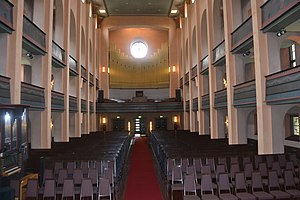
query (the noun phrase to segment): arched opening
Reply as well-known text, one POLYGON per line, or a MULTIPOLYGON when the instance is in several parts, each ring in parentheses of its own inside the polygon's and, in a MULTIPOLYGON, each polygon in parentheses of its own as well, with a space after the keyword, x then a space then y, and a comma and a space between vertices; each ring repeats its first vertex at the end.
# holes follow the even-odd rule
POLYGON ((52 3, 54 3, 53 10, 53 40, 58 44, 61 46, 63 46, 63 16, 64 18, 63 11, 63 5, 62 0, 56 0, 52 3))
POLYGON ((84 66, 86 65, 86 61, 85 50, 85 33, 83 27, 81 27, 81 65, 84 66))
POLYGON ((232 3, 234 15, 235 17, 233 19, 233 29, 235 29, 245 21, 252 15, 251 10, 251 1, 249 0, 232 0, 232 3))
POLYGON ((76 57, 76 28, 75 17, 73 12, 71 9, 70 16, 70 36, 69 40, 70 44, 70 53, 75 59, 76 57))
POLYGON ((295 41, 286 39, 286 40, 283 41, 280 46, 280 62, 281 70, 284 70, 298 66, 300 63, 300 45, 295 41))
POLYGON ((196 27, 193 28, 192 39, 192 66, 193 68, 196 64, 197 66, 197 44, 196 31, 196 27))
POLYGON ((202 15, 201 26, 201 46, 200 44, 201 48, 201 59, 208 55, 208 47, 207 30, 207 23, 206 10, 205 10, 202 15))
POLYGON ((247 137, 252 139, 256 139, 257 141, 257 132, 258 134, 257 125, 257 113, 256 109, 254 109, 248 114, 247 123, 247 137))
POLYGON ((216 46, 224 40, 224 24, 223 7, 223 1, 221 0, 216 0, 214 1, 213 10, 213 28, 214 38, 214 47, 216 46))
POLYGON ((188 40, 189 39, 186 39, 185 48, 185 71, 186 73, 189 72, 189 52, 188 47, 189 49, 188 40))

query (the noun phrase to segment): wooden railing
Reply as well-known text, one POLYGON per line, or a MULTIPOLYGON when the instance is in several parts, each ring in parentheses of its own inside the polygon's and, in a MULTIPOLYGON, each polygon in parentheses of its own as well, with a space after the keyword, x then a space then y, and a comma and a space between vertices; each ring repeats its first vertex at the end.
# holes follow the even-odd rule
POLYGON ((239 107, 249 107, 256 106, 256 87, 255 80, 251 80, 246 82, 245 82, 234 86, 234 98, 233 102, 234 106, 239 107))
POLYGON ((251 38, 252 38, 253 34, 252 23, 252 16, 250 16, 247 20, 242 23, 236 30, 231 33, 232 46, 232 50, 233 50, 251 38))
POLYGON ((69 64, 70 74, 73 75, 77 76, 78 74, 78 64, 75 58, 73 58, 70 54, 69 59, 69 64))
POLYGON ((64 108, 64 94, 56 91, 51 91, 51 109, 54 110, 62 110, 63 112, 64 108))
POLYGON ((90 85, 94 86, 94 78, 93 74, 89 73, 90 83, 90 85))
POLYGON ((198 109, 198 97, 194 97, 196 98, 193 98, 192 106, 192 110, 195 111, 199 110, 198 109))
POLYGON ((52 41, 52 57, 57 60, 57 61, 61 63, 61 65, 65 66, 65 50, 61 47, 54 41, 52 41))
POLYGON ((189 83, 189 72, 186 73, 184 79, 185 77, 185 84, 188 85, 189 83))
POLYGON ((201 101, 201 107, 202 105, 201 109, 203 110, 207 110, 210 109, 210 98, 209 94, 206 94, 202 96, 201 101))
POLYGON ((206 56, 200 61, 201 65, 200 64, 201 68, 201 74, 202 74, 206 71, 208 70, 209 60, 209 56, 208 55, 206 56))
POLYGON ((81 111, 83 112, 87 112, 87 101, 83 99, 81 99, 81 111))
POLYGON ((45 99, 44 88, 24 82, 21 82, 21 103, 26 105, 30 105, 32 109, 42 109, 42 111, 45 107, 45 99))
POLYGON ((197 65, 195 65, 191 70, 191 79, 194 79, 197 75, 197 65))
POLYGON ((214 93, 214 107, 217 109, 226 108, 227 106, 227 88, 224 88, 224 89, 217 91, 214 93))
POLYGON ((81 76, 86 82, 87 80, 87 72, 86 68, 82 65, 81 66, 81 76))
MULTIPOLYGON (((225 40, 222 41, 222 42, 213 49, 213 61, 214 65, 218 65, 220 61, 224 59, 225 57, 225 40)), ((221 63, 224 64, 224 62, 221 63)))
POLYGON ((0 75, 0 103, 6 104, 10 104, 10 78, 3 76, 0 75))
POLYGON ((78 111, 77 102, 77 97, 71 96, 69 96, 69 111, 76 112, 78 111))
POLYGON ((0 24, 2 24, 6 27, 3 29, 6 29, 10 33, 13 28, 13 4, 11 3, 7 0, 0 0, 0 24))

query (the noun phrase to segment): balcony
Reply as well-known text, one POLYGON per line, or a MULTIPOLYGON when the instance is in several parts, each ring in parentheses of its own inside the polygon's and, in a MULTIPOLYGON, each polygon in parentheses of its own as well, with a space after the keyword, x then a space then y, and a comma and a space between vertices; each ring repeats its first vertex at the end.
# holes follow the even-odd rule
POLYGON ((87 77, 87 71, 85 67, 81 65, 81 76, 85 82, 86 81, 88 80, 87 77))
POLYGON ((227 108, 227 88, 220 90, 215 92, 214 95, 214 108, 217 109, 222 109, 227 108))
POLYGON ((274 0, 269 0, 261 7, 262 15, 262 28, 263 32, 277 32, 294 22, 300 18, 300 0, 286 0, 282 1, 274 0))
POLYGON ((94 105, 92 101, 89 102, 90 109, 90 113, 93 113, 94 111, 94 105))
POLYGON ((78 111, 77 102, 77 97, 71 96, 69 96, 69 111, 72 112, 77 112, 78 111))
POLYGON ((209 74, 208 73, 209 59, 208 55, 204 57, 200 62, 201 64, 200 63, 201 67, 201 72, 199 72, 203 75, 209 74))
POLYGON ((183 89, 183 78, 180 78, 180 88, 183 89))
POLYGON ((96 109, 97 109, 97 113, 138 113, 145 112, 149 113, 158 112, 183 112, 183 104, 184 103, 180 102, 170 101, 172 102, 125 102, 121 103, 115 102, 105 102, 101 103, 97 102, 96 109))
POLYGON ((78 74, 78 64, 76 60, 70 55, 69 58, 69 72, 71 76, 77 76, 78 74))
POLYGON ((191 70, 191 80, 195 79, 196 76, 197 78, 197 65, 195 65, 191 70))
POLYGON ((187 100, 185 106, 186 113, 187 112, 189 112, 190 106, 190 100, 187 100))
POLYGON ((90 86, 94 86, 94 78, 93 74, 89 73, 90 82, 90 86))
POLYGON ((30 105, 30 110, 44 110, 45 106, 45 99, 44 88, 38 86, 23 82, 21 82, 21 104, 30 105))
POLYGON ((300 66, 297 66, 297 67, 282 71, 266 76, 266 100, 267 104, 283 104, 300 103, 300 66))
POLYGON ((245 52, 251 48, 253 47, 253 36, 252 21, 252 17, 250 17, 240 25, 235 31, 231 33, 232 47, 232 53, 236 54, 240 54, 245 52))
POLYGON ((205 94, 207 95, 203 95, 201 99, 201 104, 202 108, 200 109, 205 110, 209 110, 210 108, 210 98, 209 94, 205 94))
POLYGON ((233 105, 236 107, 255 107, 256 105, 256 87, 255 80, 251 80, 234 86, 234 96, 233 105))
POLYGON ((54 41, 52 41, 52 65, 59 68, 64 68, 66 66, 65 61, 66 63, 65 58, 65 50, 61 47, 54 41))
POLYGON ((184 79, 185 77, 185 85, 189 85, 189 72, 186 73, 184 79))
POLYGON ((64 111, 64 94, 59 92, 53 91, 51 91, 51 110, 54 111, 64 111))
POLYGON ((225 59, 225 40, 222 41, 222 42, 213 49, 213 65, 216 66, 221 66, 225 65, 226 60, 225 59))
POLYGON ((96 78, 96 89, 99 89, 99 80, 100 79, 96 78))
POLYGON ((81 99, 81 112, 87 112, 87 101, 83 99, 81 99))
POLYGON ((0 75, 0 104, 10 104, 10 78, 3 76, 0 75))
POLYGON ((35 55, 45 55, 46 51, 46 34, 36 25, 25 16, 23 16, 23 48, 27 50, 29 52, 35 55))
POLYGON ((7 0, 0 0, 0 33, 12 33, 13 29, 13 7, 14 5, 7 0))
POLYGON ((198 97, 194 98, 193 97, 192 106, 192 111, 198 111, 198 97))

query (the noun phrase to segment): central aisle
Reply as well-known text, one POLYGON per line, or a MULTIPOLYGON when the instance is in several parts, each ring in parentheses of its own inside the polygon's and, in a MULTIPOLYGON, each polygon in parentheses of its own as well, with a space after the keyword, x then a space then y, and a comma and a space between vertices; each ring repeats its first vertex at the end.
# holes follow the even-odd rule
POLYGON ((130 165, 127 183, 125 187, 125 200, 162 200, 163 198, 159 186, 154 167, 153 162, 148 144, 148 138, 144 137, 135 138, 135 142, 133 148, 132 156, 130 161, 130 165))

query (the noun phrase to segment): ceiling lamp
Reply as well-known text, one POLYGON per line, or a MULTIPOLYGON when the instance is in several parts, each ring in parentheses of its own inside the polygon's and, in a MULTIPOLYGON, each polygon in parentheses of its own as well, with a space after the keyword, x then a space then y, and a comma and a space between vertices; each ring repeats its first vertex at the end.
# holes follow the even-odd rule
POLYGON ((105 9, 101 9, 99 10, 100 14, 105 14, 106 12, 106 10, 105 9))
POLYGON ((175 14, 179 11, 176 9, 172 9, 171 12, 171 14, 175 14))

